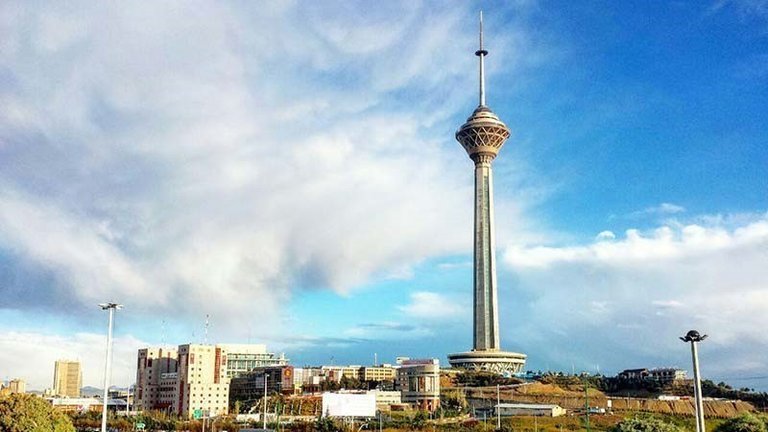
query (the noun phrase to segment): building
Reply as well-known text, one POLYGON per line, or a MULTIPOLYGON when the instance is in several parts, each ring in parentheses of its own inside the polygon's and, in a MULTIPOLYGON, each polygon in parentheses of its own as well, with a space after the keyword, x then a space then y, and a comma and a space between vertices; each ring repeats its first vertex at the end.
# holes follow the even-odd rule
POLYGON ((340 382, 343 376, 349 379, 358 379, 359 371, 362 366, 358 365, 351 365, 349 366, 321 366, 321 368, 323 375, 327 380, 332 381, 340 382))
POLYGON ((434 411, 440 406, 440 372, 439 361, 436 359, 425 359, 423 360, 408 360, 403 362, 401 366, 397 369, 397 386, 401 393, 402 402, 412 404, 421 410, 434 411))
POLYGON ((655 381, 664 384, 668 384, 683 381, 687 379, 687 374, 685 370, 671 367, 666 367, 664 368, 659 368, 649 369, 645 368, 631 369, 627 369, 621 372, 617 376, 618 378, 628 380, 646 380, 655 381))
POLYGON ((291 395, 295 393, 294 378, 294 370, 293 366, 286 365, 284 366, 272 366, 257 368, 251 371, 230 379, 229 400, 230 406, 233 406, 235 402, 251 402, 263 398, 265 394, 265 377, 266 379, 266 390, 269 395, 276 394, 291 395))
POLYGON ((82 386, 82 375, 81 366, 79 361, 65 360, 58 360, 55 362, 53 386, 52 393, 56 396, 79 398, 82 386))
MULTIPOLYGON (((69 397, 57 398, 45 398, 57 411, 66 412, 78 412, 95 411, 100 412, 103 406, 102 399, 96 398, 75 398, 69 397)), ((126 411, 126 401, 115 399, 107 399, 107 406, 108 410, 126 411)))
POLYGON ((221 349, 222 355, 226 357, 228 378, 231 378, 258 368, 272 366, 283 366, 287 365, 289 361, 283 353, 278 356, 274 353, 267 352, 266 344, 220 344, 216 346, 221 349))
POLYGON ((305 367, 301 368, 294 368, 294 372, 293 376, 294 382, 294 388, 298 391, 306 393, 315 393, 321 391, 321 384, 325 379, 322 368, 318 367, 305 367))
POLYGON ((185 344, 178 347, 178 364, 177 391, 176 395, 178 406, 177 413, 183 417, 193 418, 192 417, 224 415, 228 413, 229 383, 227 372, 227 360, 218 346, 197 344, 185 344))
POLYGON ((617 375, 618 378, 628 380, 640 380, 644 379, 648 377, 649 373, 648 369, 644 368, 640 368, 636 369, 628 369, 624 370, 617 375))
POLYGON ((658 368, 652 369, 648 371, 648 378, 658 382, 662 384, 668 384, 683 381, 687 379, 687 375, 686 371, 678 368, 666 367, 668 368, 658 368))
POLYGON ((169 410, 173 412, 177 411, 177 401, 175 397, 176 381, 178 374, 178 353, 176 349, 160 348, 146 348, 138 350, 136 385, 134 399, 136 408, 140 410, 169 410))
POLYGON ((482 14, 480 24, 480 47, 475 53, 479 58, 480 82, 479 105, 454 135, 464 148, 474 164, 475 197, 474 202, 474 258, 473 262, 474 276, 474 315, 473 350, 448 355, 450 364, 454 367, 462 369, 488 371, 504 374, 521 373, 524 367, 526 355, 518 353, 501 351, 500 344, 498 318, 497 282, 496 269, 493 195, 492 162, 510 134, 509 129, 491 110, 486 104, 485 92, 484 57, 489 53, 483 47, 482 14))
POLYGON ((495 410, 494 415, 497 411, 500 416, 539 416, 554 417, 561 416, 566 414, 566 410, 558 405, 542 404, 509 403, 508 403, 494 405, 495 410))
POLYGON ((175 349, 159 348, 146 348, 138 350, 136 388, 135 397, 137 409, 145 410, 150 409, 164 410, 187 418, 203 415, 219 415, 228 413, 230 379, 260 367, 283 365, 288 362, 284 355, 278 356, 267 351, 265 345, 228 344, 213 345, 193 344, 182 344, 175 349))
POLYGON ((394 367, 390 365, 382 365, 380 366, 364 366, 359 368, 358 373, 358 379, 361 381, 373 381, 377 382, 388 381, 394 381, 397 375, 394 367))
POLYGON ((22 394, 26 392, 26 384, 24 380, 16 378, 8 381, 6 385, 0 387, 3 393, 10 394, 15 394, 17 393, 22 394))
POLYGON ((402 404, 402 393, 398 391, 374 390, 376 397, 376 405, 378 410, 383 411, 388 411, 392 405, 398 405, 402 404))

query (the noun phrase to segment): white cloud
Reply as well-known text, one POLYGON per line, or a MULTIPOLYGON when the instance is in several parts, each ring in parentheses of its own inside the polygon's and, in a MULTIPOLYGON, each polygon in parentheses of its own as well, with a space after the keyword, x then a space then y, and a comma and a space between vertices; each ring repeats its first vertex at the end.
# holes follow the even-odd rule
POLYGON ((437 293, 424 291, 411 293, 409 303, 398 307, 400 311, 413 318, 429 320, 458 320, 466 318, 467 310, 456 300, 437 293))
MULTIPOLYGON (((3 366, 4 372, 14 374, 8 378, 18 377, 25 380, 29 390, 41 390, 52 387, 55 361, 61 359, 80 360, 83 376, 83 386, 103 387, 104 362, 106 357, 106 334, 81 333, 65 336, 33 332, 2 331, 0 335, 0 362, 3 366)), ((137 350, 147 344, 130 336, 115 336, 113 347, 113 372, 110 385, 125 386, 135 381, 135 366, 137 350)))
POLYGON ((635 211, 628 214, 625 217, 629 219, 635 219, 653 216, 663 216, 683 213, 687 210, 682 206, 671 203, 662 203, 656 206, 647 207, 641 210, 635 211))
MULTIPOLYGON (((220 325, 241 330, 243 320, 252 320, 252 305, 259 304, 262 315, 253 324, 265 328, 279 321, 280 307, 299 288, 329 288, 343 294, 375 277, 408 277, 410 267, 431 256, 466 252, 472 231, 454 229, 471 223, 471 173, 463 152, 439 122, 459 109, 471 110, 466 88, 474 88, 473 35, 460 21, 474 14, 451 7, 440 11, 403 1, 404 13, 394 6, 354 8, 360 16, 350 17, 345 5, 314 12, 295 4, 233 5, 201 2, 194 4, 147 3, 115 7, 107 4, 53 5, 41 9, 21 4, 4 5, 0 49, 0 65, 8 78, 0 86, 0 102, 9 109, 0 111, 0 248, 12 256, 15 288, 4 286, 2 307, 23 308, 34 294, 25 285, 40 282, 18 270, 22 265, 52 278, 52 286, 34 286, 62 308, 108 300, 123 302, 138 314, 172 310, 176 316, 216 314, 220 325), (440 86, 440 98, 424 97, 440 86), (419 24, 427 13, 434 25, 419 24), (371 19, 384 27, 368 26, 371 19)), ((500 214, 515 218, 510 230, 531 235, 525 214, 531 200, 523 195, 499 199, 500 214)))
MULTIPOLYGON (((632 366, 623 362, 629 357, 652 365, 669 364, 686 365, 676 338, 692 328, 711 334, 706 348, 709 358, 724 359, 739 354, 739 365, 758 364, 752 371, 764 370, 768 365, 760 353, 768 349, 768 336, 763 330, 768 324, 768 266, 768 214, 762 214, 739 226, 684 224, 670 224, 646 233, 628 229, 624 238, 608 242, 597 240, 589 245, 557 247, 507 248, 503 260, 516 276, 518 295, 531 300, 526 304, 527 313, 536 313, 535 324, 527 323, 525 314, 517 318, 523 325, 515 333, 517 344, 530 346, 552 335, 564 334, 572 348, 568 355, 587 362, 602 358, 601 364, 617 369, 632 366), (588 336, 600 334, 599 340, 588 336), (745 343, 752 348, 743 349, 745 343)), ((735 363, 724 361, 708 364, 708 374, 738 369, 735 363)), ((547 345, 537 345, 540 355, 557 356, 547 345)), ((720 218, 696 218, 714 221, 720 218)))

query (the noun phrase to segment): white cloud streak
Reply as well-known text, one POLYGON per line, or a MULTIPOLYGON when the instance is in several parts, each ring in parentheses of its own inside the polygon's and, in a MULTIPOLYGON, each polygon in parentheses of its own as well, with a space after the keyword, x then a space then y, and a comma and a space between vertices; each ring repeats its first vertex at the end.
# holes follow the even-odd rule
MULTIPOLYGON (((739 361, 710 362, 709 371, 723 372, 739 370, 740 365, 753 364, 752 372, 768 367, 760 353, 768 349, 768 337, 763 330, 768 324, 768 267, 768 215, 753 215, 749 222, 736 226, 685 224, 678 223, 662 226, 648 233, 628 229, 624 238, 606 241, 602 238, 585 246, 508 248, 503 259, 519 280, 518 293, 529 300, 526 308, 536 314, 536 327, 525 322, 516 341, 525 347, 546 339, 548 334, 566 336, 574 350, 569 354, 588 363, 583 348, 593 349, 592 358, 606 358, 604 365, 620 369, 631 365, 619 363, 631 357, 640 361, 670 364, 679 349, 677 337, 693 327, 711 334, 707 344, 710 358, 725 359, 738 354, 739 361), (585 338, 589 334, 600 334, 599 339, 585 338), (575 340, 581 341, 581 350, 575 350, 575 340)), ((557 357, 547 346, 536 345, 542 356, 557 357)), ((699 218, 714 221, 722 218, 699 218)))

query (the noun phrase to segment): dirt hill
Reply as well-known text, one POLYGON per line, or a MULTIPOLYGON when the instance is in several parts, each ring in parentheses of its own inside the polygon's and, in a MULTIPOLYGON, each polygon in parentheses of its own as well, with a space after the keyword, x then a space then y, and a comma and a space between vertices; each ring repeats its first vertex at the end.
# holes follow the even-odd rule
MULTIPOLYGON (((538 382, 519 386, 502 387, 500 398, 502 402, 514 402, 548 404, 556 404, 569 410, 581 410, 585 405, 585 397, 583 389, 573 388, 565 388, 552 384, 543 384, 538 382)), ((695 411, 693 399, 668 401, 648 398, 629 398, 606 395, 598 390, 589 388, 589 403, 591 407, 608 408, 608 401, 611 400, 611 410, 615 412, 628 411, 636 411, 693 416, 695 411)), ((730 418, 745 412, 752 412, 756 409, 749 403, 741 401, 719 400, 704 401, 705 417, 730 418)), ((496 387, 491 387, 466 389, 468 400, 478 406, 488 406, 494 404, 496 399, 496 387)))

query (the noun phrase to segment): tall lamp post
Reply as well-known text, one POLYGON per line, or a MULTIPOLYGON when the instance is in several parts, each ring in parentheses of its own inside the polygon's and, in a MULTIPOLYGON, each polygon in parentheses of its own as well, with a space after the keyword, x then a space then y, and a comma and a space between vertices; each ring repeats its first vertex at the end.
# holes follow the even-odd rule
POLYGON ((692 357, 694 377, 694 391, 695 401, 696 423, 696 432, 705 432, 703 408, 703 397, 702 393, 700 375, 698 357, 698 343, 707 338, 707 335, 701 335, 697 330, 690 330, 684 337, 680 337, 681 340, 685 342, 690 342, 691 346, 692 357))
POLYGON ((98 305, 103 310, 109 310, 109 319, 107 341, 106 359, 104 381, 103 406, 102 413, 101 432, 107 432, 107 412, 108 396, 109 382, 111 370, 112 346, 112 335, 114 315, 114 311, 122 308, 122 305, 115 303, 103 303, 98 305))

